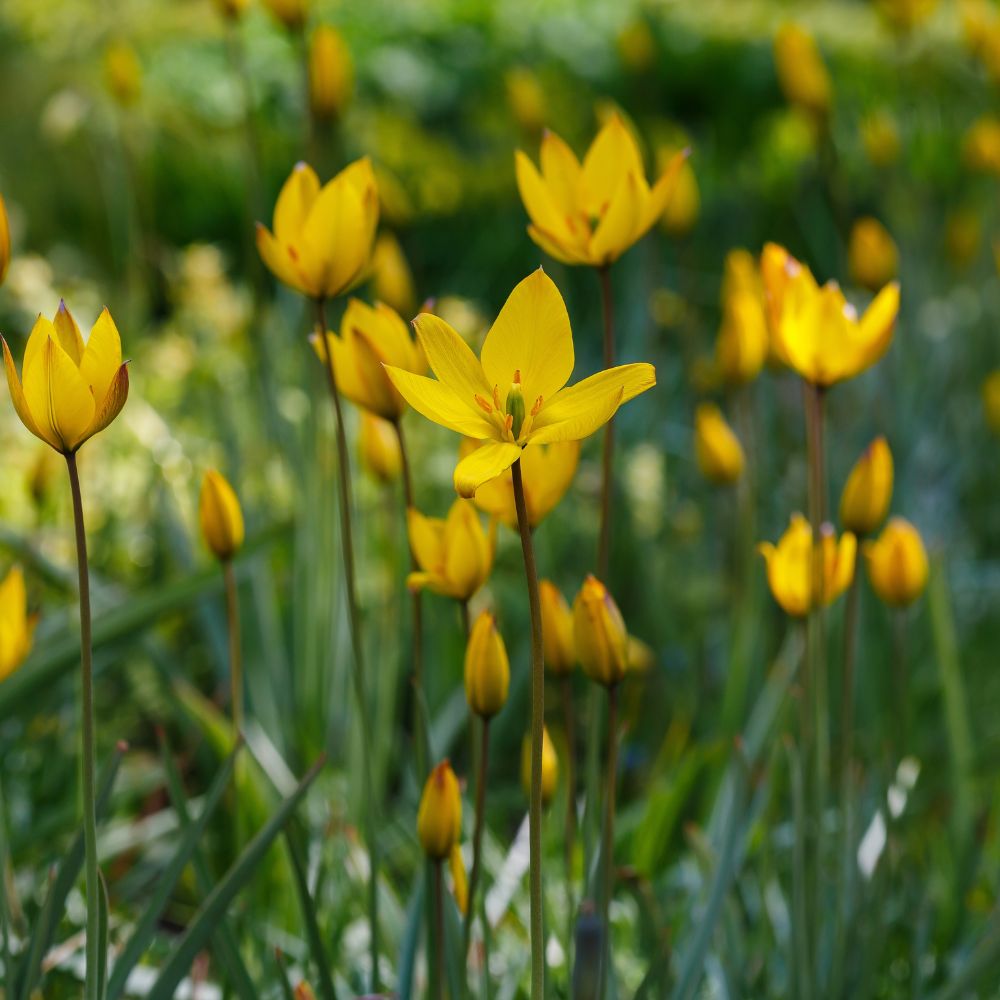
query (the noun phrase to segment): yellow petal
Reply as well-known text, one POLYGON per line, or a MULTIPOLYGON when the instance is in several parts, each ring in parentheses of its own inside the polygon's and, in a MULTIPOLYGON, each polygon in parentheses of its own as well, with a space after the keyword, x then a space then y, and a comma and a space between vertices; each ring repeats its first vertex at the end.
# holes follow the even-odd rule
POLYGON ((386 419, 397 419, 405 410, 405 402, 386 375, 384 367, 384 358, 374 344, 364 332, 358 330, 354 332, 353 340, 358 377, 370 401, 368 408, 386 419))
POLYGON ((480 362, 459 334, 445 321, 429 313, 422 313, 413 321, 417 336, 432 370, 440 382, 452 390, 469 409, 476 407, 475 396, 479 395, 487 400, 492 399, 494 383, 489 381, 480 362))
POLYGON ((312 167, 305 163, 300 162, 295 167, 283 186, 275 205, 273 221, 275 238, 282 244, 294 243, 298 239, 310 210, 320 191, 320 180, 312 167))
POLYGON ((574 217, 580 210, 580 192, 582 169, 578 159, 568 145, 556 134, 547 130, 543 136, 540 154, 542 177, 553 201, 565 217, 574 217))
POLYGON ((310 341, 320 361, 325 367, 328 363, 324 345, 332 353, 334 370, 337 386, 341 393, 354 404, 367 409, 374 409, 374 403, 361 377, 355 352, 356 337, 349 342, 328 331, 325 338, 321 338, 316 334, 310 335, 310 341))
POLYGON ((59 343, 74 362, 79 367, 85 347, 81 332, 76 322, 61 299, 53 324, 59 343))
POLYGON ((481 440, 498 436, 498 431, 482 411, 478 413, 466 404, 464 399, 443 382, 390 366, 385 366, 385 370, 393 384, 410 406, 428 419, 458 433, 481 440))
POLYGON ((444 536, 445 524, 444 520, 426 517, 415 508, 410 507, 407 511, 408 532, 411 550, 419 566, 424 570, 430 572, 439 572, 443 565, 444 555, 444 536))
POLYGON ((678 152, 672 157, 664 171, 651 190, 648 204, 646 217, 643 222, 644 230, 648 230, 663 213, 670 201, 677 187, 678 179, 689 155, 689 150, 685 149, 678 152))
POLYGON ((603 216, 625 176, 631 173, 638 176, 645 176, 640 154, 634 139, 618 113, 612 115, 592 143, 584 158, 581 181, 581 197, 586 214, 592 217, 603 216))
POLYGON ((521 464, 530 524, 535 527, 547 516, 563 497, 570 486, 576 474, 581 446, 579 441, 567 441, 544 445, 533 445, 522 450, 521 464))
POLYGON ((54 326, 46 317, 39 315, 36 319, 27 341, 23 358, 21 370, 23 378, 28 368, 32 366, 36 360, 42 356, 48 340, 53 338, 58 344, 59 338, 54 326))
POLYGON ((84 440, 88 439, 105 428, 117 417, 127 400, 129 388, 128 364, 120 365, 102 402, 97 410, 93 421, 86 433, 84 440))
POLYGON ((655 369, 648 363, 635 363, 600 372, 559 392, 551 401, 544 405, 533 423, 529 436, 529 445, 582 439, 590 435, 611 418, 620 405, 656 385, 655 369))
POLYGON ((86 345, 79 368, 85 383, 92 388, 96 410, 100 412, 112 381, 117 377, 122 363, 120 335, 109 312, 105 307, 94 324, 86 345))
POLYGON ((574 353, 571 328, 564 301, 553 281, 539 268, 519 283, 511 293, 485 339, 481 354, 482 367, 491 386, 497 385, 503 401, 516 371, 520 372, 524 396, 529 409, 537 398, 549 399, 565 385, 574 368, 574 353))
POLYGON ((518 189, 525 208, 533 223, 552 235, 557 243, 571 241, 571 234, 565 216, 558 206, 536 167, 524 153, 519 150, 515 154, 515 170, 518 189))
POLYGON ((865 311, 859 322, 859 331, 867 346, 867 364, 872 365, 883 356, 891 343, 899 307, 899 286, 897 282, 891 282, 882 289, 865 311))
POLYGON ((302 271, 293 258, 288 248, 281 245, 267 228, 258 222, 256 229, 256 245, 261 258, 270 271, 283 283, 304 294, 310 294, 302 271))
POLYGON ((546 253, 554 259, 562 263, 573 265, 591 263, 586 246, 582 244, 578 246, 574 243, 560 244, 552 235, 533 224, 527 227, 527 231, 532 240, 546 253))
POLYGON ((358 191, 349 183, 338 183, 335 179, 322 188, 313 205, 304 224, 298 246, 302 258, 301 263, 313 294, 332 298, 348 288, 360 274, 368 260, 371 249, 371 241, 364 207, 358 191))
POLYGON ((33 417, 26 401, 21 383, 10 351, 5 339, 0 337, 2 342, 7 380, 10 393, 15 410, 20 420, 30 432, 57 450, 61 447, 54 437, 44 435, 33 417))
POLYGON ((614 261, 632 245, 641 233, 640 229, 648 196, 645 180, 635 173, 628 173, 622 179, 611 200, 609 207, 595 230, 589 246, 590 257, 597 263, 606 264, 614 261))
POLYGON ((511 466, 520 456, 521 450, 518 445, 506 442, 491 441, 471 453, 456 465, 454 476, 454 486, 459 495, 465 498, 472 498, 479 486, 499 476, 511 466))
POLYGON ((59 451, 73 451, 81 443, 94 417, 95 409, 93 395, 72 360, 53 338, 49 338, 41 352, 24 371, 23 387, 26 400, 37 427, 45 436, 59 442, 59 451))

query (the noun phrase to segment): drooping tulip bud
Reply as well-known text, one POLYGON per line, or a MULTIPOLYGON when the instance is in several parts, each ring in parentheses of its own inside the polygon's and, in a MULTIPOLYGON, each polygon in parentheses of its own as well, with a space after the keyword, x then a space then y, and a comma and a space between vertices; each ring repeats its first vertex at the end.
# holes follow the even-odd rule
POLYGON ((329 25, 319 25, 312 35, 309 58, 309 92, 311 109, 315 117, 322 120, 340 118, 351 98, 353 86, 353 66, 350 53, 341 35, 329 25))
POLYGON ((137 101, 141 93, 142 77, 141 66, 135 51, 130 45, 122 40, 110 42, 104 53, 104 72, 106 88, 117 103, 123 107, 131 106, 137 101))
POLYGON ((452 848, 449 858, 449 866, 452 878, 454 900, 459 911, 463 916, 467 913, 468 903, 468 880, 463 856, 460 846, 457 842, 452 848))
POLYGON ((199 507, 201 531, 206 544, 219 560, 228 561, 237 553, 244 541, 244 522, 238 498, 227 480, 217 470, 208 470, 203 479, 199 507))
POLYGON ((894 471, 892 455, 885 438, 881 436, 871 442, 850 472, 841 497, 840 508, 840 518, 844 527, 860 536, 869 534, 875 530, 886 516, 892 496, 894 471))
POLYGON ((477 618, 471 630, 466 651, 464 665, 465 691, 470 710, 484 719, 489 719, 502 709, 507 699, 510 675, 508 655, 502 637, 497 629, 495 616, 491 612, 483 610, 477 618))
POLYGON ((402 459, 397 432, 391 423, 362 409, 359 435, 359 444, 362 463, 365 469, 380 482, 387 484, 397 479, 401 473, 402 459))
POLYGON ((742 445, 716 405, 702 402, 696 409, 694 439, 696 460, 702 473, 710 482, 721 485, 731 484, 737 481, 743 473, 745 461, 742 445))
POLYGON ((871 217, 862 217, 855 222, 850 233, 848 248, 848 262, 850 274, 855 282, 873 292, 877 291, 894 278, 898 270, 898 251, 895 241, 881 222, 871 217))
POLYGON ((557 587, 550 580, 542 580, 539 585, 542 625, 544 661, 546 668, 552 673, 558 675, 566 675, 572 672, 576 665, 573 614, 567 602, 557 587))
POLYGON ((573 603, 574 638, 577 657, 585 673, 590 679, 607 687, 617 684, 624 677, 628 664, 628 636, 622 616, 613 598, 604 585, 592 575, 588 575, 573 603))
POLYGON ((5 278, 10 261, 11 251, 9 225, 5 204, 3 197, 0 194, 0 285, 2 285, 5 278))
MULTIPOLYGON (((547 806, 554 797, 558 783, 559 764, 555 748, 549 736, 547 728, 543 728, 541 783, 542 804, 547 806)), ((525 736, 522 745, 521 772, 522 786, 526 795, 530 797, 531 781, 531 741, 530 734, 525 736)))
POLYGON ((436 765, 426 781, 418 810, 417 823, 418 838, 426 855, 433 860, 442 861, 449 857, 461 834, 461 797, 458 781, 447 759, 436 765))
POLYGON ((864 550, 871 584, 879 598, 890 606, 902 607, 910 604, 918 598, 926 586, 929 570, 927 554, 919 532, 910 522, 900 517, 895 517, 890 520, 877 539, 865 545, 864 550))

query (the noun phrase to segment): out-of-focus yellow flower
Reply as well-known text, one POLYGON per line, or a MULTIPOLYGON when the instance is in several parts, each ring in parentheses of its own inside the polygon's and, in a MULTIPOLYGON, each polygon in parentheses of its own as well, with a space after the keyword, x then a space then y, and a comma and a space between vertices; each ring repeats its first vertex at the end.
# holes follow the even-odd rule
POLYGON ((779 27, 775 35, 773 50, 778 81, 787 101, 816 115, 826 115, 831 108, 832 88, 828 72, 813 36, 800 25, 787 21, 779 27))
POLYGON ((449 858, 460 837, 462 808, 459 783, 447 759, 435 766, 425 784, 418 810, 417 827, 418 838, 426 855, 433 860, 442 861, 449 858))
POLYGON ((449 866, 452 878, 454 900, 459 911, 463 916, 467 913, 468 903, 468 880, 463 856, 459 845, 456 841, 449 856, 449 866))
POLYGON ((962 145, 962 157, 964 165, 971 171, 1000 175, 1000 120, 991 115, 985 115, 974 122, 965 133, 962 145))
POLYGON ((403 316, 412 316, 416 310, 417 302, 413 276, 399 241, 394 235, 388 232, 382 232, 376 241, 372 259, 372 275, 374 296, 380 301, 384 302, 403 316))
POLYGON ((871 534, 885 518, 892 496, 894 474, 892 453, 884 436, 880 436, 869 444, 850 472, 841 497, 840 506, 840 518, 844 527, 859 536, 871 534))
POLYGON ((641 72, 650 68, 654 63, 657 52, 656 40, 648 22, 644 17, 639 16, 630 21, 617 35, 617 50, 624 65, 634 72, 641 72))
MULTIPOLYGON (((558 785, 559 765, 555 748, 545 727, 543 731, 541 781, 541 794, 543 806, 548 805, 554 797, 558 785)), ((530 735, 525 735, 522 744, 521 767, 521 779, 524 792, 530 797, 531 777, 531 744, 530 735)))
POLYGON ((106 46, 103 57, 104 79, 108 91, 117 103, 124 107, 132 106, 140 97, 142 86, 142 71, 136 51, 125 40, 114 40, 106 46))
POLYGON ((309 983, 302 981, 294 988, 294 996, 295 1000, 316 1000, 314 992, 309 983))
POLYGON ((249 5, 250 0, 214 0, 216 7, 221 15, 227 18, 238 19, 245 11, 249 5))
POLYGON ((392 423, 372 414, 367 411, 362 411, 359 435, 359 445, 362 464, 376 479, 385 484, 392 482, 398 478, 401 471, 402 459, 397 432, 392 423))
MULTIPOLYGON (((426 370, 427 364, 422 348, 412 337, 408 326, 392 308, 379 302, 373 307, 357 299, 351 299, 343 316, 340 335, 327 331, 325 340, 326 348, 332 352, 338 388, 343 395, 357 405, 387 420, 397 420, 406 411, 406 402, 386 373, 387 364, 407 372, 421 374, 426 370)), ((323 341, 314 333, 310 339, 319 358, 325 366, 327 357, 323 341)))
POLYGON ((545 124, 547 110, 547 102, 544 88, 535 73, 525 68, 514 68, 507 71, 504 80, 508 106, 516 122, 525 132, 534 133, 540 132, 545 124))
POLYGON ((883 287, 860 318, 834 281, 818 286, 810 270, 774 244, 768 244, 762 257, 761 268, 772 331, 772 347, 779 359, 813 384, 827 386, 855 376, 879 360, 891 344, 899 303, 899 285, 893 282, 883 287))
POLYGON ((584 264, 600 267, 611 264, 643 236, 662 215, 675 189, 687 152, 677 153, 651 189, 647 181, 638 145, 618 113, 612 115, 592 143, 581 164, 567 144, 553 132, 545 132, 541 146, 541 173, 527 155, 518 150, 515 159, 517 182, 523 203, 531 221, 527 231, 535 243, 553 258, 567 264, 584 264))
POLYGON ((473 439, 488 442, 457 463, 453 482, 460 496, 472 498, 483 484, 501 475, 532 446, 584 439, 610 420, 619 406, 655 385, 655 370, 650 364, 630 364, 603 371, 572 386, 565 385, 574 368, 573 339, 565 304, 553 281, 539 268, 515 287, 487 335, 478 360, 460 335, 439 317, 423 312, 414 322, 418 338, 437 380, 389 366, 385 370, 409 405, 429 419, 473 439))
POLYGON ((282 188, 274 208, 273 233, 261 224, 257 224, 257 246, 264 263, 280 281, 315 299, 331 298, 342 293, 361 280, 368 268, 378 219, 379 201, 375 178, 370 161, 365 157, 349 165, 321 188, 316 172, 305 163, 298 163, 282 188))
POLYGON ((899 607, 908 605, 918 598, 926 585, 929 569, 927 554, 919 532, 910 522, 900 517, 892 517, 878 538, 865 544, 864 549, 870 581, 874 590, 881 600, 890 606, 899 607))
POLYGON ((318 119, 337 119, 343 114, 351 98, 353 90, 353 64, 350 52, 340 33, 328 25, 320 25, 313 31, 309 53, 309 94, 312 113, 318 119))
POLYGON ((882 223, 872 217, 863 217, 855 221, 850 234, 848 249, 848 261, 851 277, 856 283, 874 293, 896 277, 898 270, 898 250, 894 240, 882 223))
POLYGON ((964 269, 974 260, 979 252, 982 236, 981 220, 977 212, 967 209, 957 209, 946 218, 944 235, 945 251, 950 263, 958 269, 964 269))
POLYGON ((483 610, 477 618, 471 630, 466 650, 464 665, 464 676, 467 701, 471 711, 482 718, 489 719, 502 709, 507 699, 510 672, 507 651, 502 637, 497 628, 495 616, 491 612, 483 610))
POLYGON ((739 441, 717 406, 710 403, 700 403, 695 411, 694 441, 696 460, 702 474, 711 482, 721 485, 733 484, 742 474, 745 462, 743 449, 739 441))
MULTIPOLYGON (((689 159, 685 158, 677 174, 673 192, 667 199, 661 219, 662 227, 667 234, 675 238, 681 238, 689 234, 697 222, 700 213, 701 199, 697 178, 689 159)), ((667 148, 660 150, 657 156, 658 166, 661 174, 669 171, 672 159, 679 154, 676 149, 667 148)))
POLYGON ((264 0, 265 5, 276 19, 280 21, 288 30, 296 30, 301 28, 306 21, 308 4, 307 0, 264 0))
POLYGON ((88 439, 109 425, 122 409, 127 398, 129 385, 127 364, 122 363, 119 333, 107 309, 103 310, 93 326, 86 344, 76 323, 62 301, 53 322, 39 315, 28 339, 19 378, 9 347, 2 337, 7 381, 16 412, 27 429, 60 453, 72 454, 88 439))
POLYGON ((28 615, 25 583, 22 571, 19 567, 13 567, 0 583, 0 681, 4 680, 14 672, 26 658, 30 652, 35 624, 34 617, 28 615))
POLYGON ((211 469, 204 474, 200 495, 199 510, 201 531, 206 544, 218 559, 225 561, 232 559, 243 544, 245 531, 242 513, 238 498, 228 481, 217 470, 211 469))
POLYGON ((573 613, 559 589, 549 580, 543 579, 539 585, 542 625, 544 662, 549 671, 556 675, 567 675, 575 669, 576 661, 573 613))
POLYGON ((848 587, 853 577, 856 553, 856 538, 852 532, 844 532, 838 543, 832 525, 824 524, 821 529, 818 557, 814 559, 813 531, 809 523, 801 514, 793 514, 788 528, 776 546, 768 542, 761 543, 757 549, 765 557, 769 587, 775 599, 785 612, 794 617, 804 617, 814 607, 830 603, 848 587))
POLYGON ((496 524, 491 519, 489 531, 484 531, 479 517, 471 501, 459 499, 452 504, 446 519, 427 518, 413 507, 408 510, 408 524, 410 544, 420 570, 409 575, 406 583, 411 590, 426 587, 436 593, 466 602, 486 582, 492 569, 496 538, 496 524))
POLYGON ((988 375, 984 381, 981 389, 984 411, 987 424, 993 432, 1000 434, 1000 368, 988 375))
POLYGON ((0 286, 5 279, 11 256, 11 250, 9 224, 5 203, 1 194, 0 196, 0 286))
POLYGON ((767 357, 769 342, 769 335, 764 307, 763 290, 756 263, 752 255, 746 249, 733 249, 726 256, 722 289, 722 319, 715 347, 715 363, 726 382, 733 385, 746 384, 758 375, 767 357))
MULTIPOLYGON (((523 452, 521 459, 522 479, 529 524, 536 528, 558 504, 572 484, 577 469, 581 445, 579 441, 569 441, 537 446, 523 452)), ((511 471, 507 470, 496 478, 484 483, 477 489, 474 499, 478 508, 514 530, 518 528, 511 471)), ((481 442, 465 438, 460 445, 459 455, 460 461, 482 446, 481 442)))
POLYGON ((873 112, 865 117, 860 124, 861 137, 867 156, 873 165, 880 168, 888 167, 898 159, 901 148, 901 143, 898 126, 894 117, 885 108, 873 112))
POLYGON ((902 34, 908 33, 931 16, 937 5, 938 0, 875 0, 878 10, 890 27, 902 34))
POLYGON ((592 575, 588 575, 573 603, 574 640, 577 658, 584 672, 590 679, 607 687, 613 686, 622 680, 628 667, 628 634, 620 610, 605 586, 592 575))

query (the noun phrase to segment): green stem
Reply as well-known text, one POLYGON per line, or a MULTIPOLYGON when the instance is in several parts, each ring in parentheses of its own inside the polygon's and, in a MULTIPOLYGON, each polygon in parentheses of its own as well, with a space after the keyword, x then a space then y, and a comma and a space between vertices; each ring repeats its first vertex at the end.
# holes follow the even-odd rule
POLYGON ((608 996, 608 983, 612 975, 612 954, 609 915, 614 882, 614 832, 617 779, 618 743, 618 684, 613 684, 608 689, 608 745, 603 840, 604 881, 601 904, 603 958, 600 997, 608 996))
POLYGON ((230 669, 231 708, 234 742, 243 731, 244 720, 243 701, 243 677, 240 632, 239 610, 235 574, 231 560, 226 560, 222 564, 225 587, 230 669))
POLYGON ((906 650, 906 611, 902 608, 894 608, 890 610, 893 641, 893 674, 895 689, 895 698, 898 729, 896 739, 896 765, 907 751, 909 723, 908 676, 906 650))
POLYGON ((433 894, 434 932, 435 936, 433 970, 431 980, 431 996, 438 1000, 444 1000, 445 993, 444 988, 445 977, 444 958, 443 885, 442 862, 436 859, 433 863, 433 894))
POLYGON ((511 467, 514 494, 528 591, 531 631, 531 775, 529 820, 530 886, 531 1000, 543 1000, 545 987, 545 967, 542 902, 541 832, 542 790, 541 784, 544 711, 544 670, 541 611, 536 564, 519 458, 511 467))
MULTIPOLYGON (((602 448, 602 472, 599 540, 597 564, 599 579, 606 582, 608 577, 610 554, 610 540, 612 509, 613 479, 614 425, 612 419, 605 424, 602 448)), ((605 370, 615 365, 615 339, 614 308, 609 266, 605 265, 598 269, 601 288, 603 324, 603 361, 605 370)))
POLYGON ((96 836, 95 777, 95 729, 94 725, 91 614, 87 546, 80 483, 75 453, 67 453, 66 458, 72 497, 78 563, 81 634, 82 692, 82 769, 83 821, 85 852, 86 920, 86 960, 85 997, 89 1000, 99 1000, 99 895, 100 891, 96 836))
POLYGON ((351 504, 351 487, 349 455, 341 402, 332 352, 326 349, 325 301, 321 298, 316 300, 316 320, 326 362, 325 366, 336 419, 336 442, 338 451, 341 534, 353 659, 352 679, 361 729, 364 790, 365 836, 370 865, 368 895, 371 971, 371 992, 379 993, 378 886, 378 854, 371 774, 371 729, 368 715, 363 647, 356 587, 356 572, 353 542, 351 504))
MULTIPOLYGON (((489 719, 484 717, 480 721, 480 731, 481 735, 475 806, 475 820, 473 840, 473 859, 468 888, 466 911, 463 926, 463 960, 467 964, 473 918, 475 911, 476 894, 482 861, 481 854, 485 812, 485 800, 488 766, 489 744, 489 719)), ((484 933, 484 963, 487 977, 489 973, 489 960, 486 945, 487 938, 484 933)), ((464 979, 468 996, 468 979, 467 974, 464 979)))
POLYGON ((566 756, 566 793, 567 797, 564 838, 564 852, 567 907, 567 937, 566 941, 567 969, 573 969, 572 951, 575 916, 573 885, 573 857, 576 833, 576 784, 575 761, 576 750, 575 729, 575 720, 571 674, 564 674, 560 680, 561 697, 563 706, 565 735, 567 747, 566 756))

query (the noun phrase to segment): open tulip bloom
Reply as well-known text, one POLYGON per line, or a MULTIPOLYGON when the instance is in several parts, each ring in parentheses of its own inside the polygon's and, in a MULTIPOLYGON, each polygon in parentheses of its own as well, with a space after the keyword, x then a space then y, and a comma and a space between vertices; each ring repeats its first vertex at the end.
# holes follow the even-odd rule
POLYGON ((611 419, 620 405, 655 385, 655 370, 651 364, 635 363, 602 371, 572 386, 566 385, 574 366, 573 338, 565 304, 553 281, 540 268, 515 287, 487 335, 479 360, 453 328, 437 316, 423 313, 414 322, 418 339, 437 380, 386 365, 390 379, 409 404, 428 419, 475 440, 487 442, 459 462, 454 473, 455 488, 462 497, 472 498, 479 486, 501 475, 517 461, 525 447, 586 438, 611 419))

